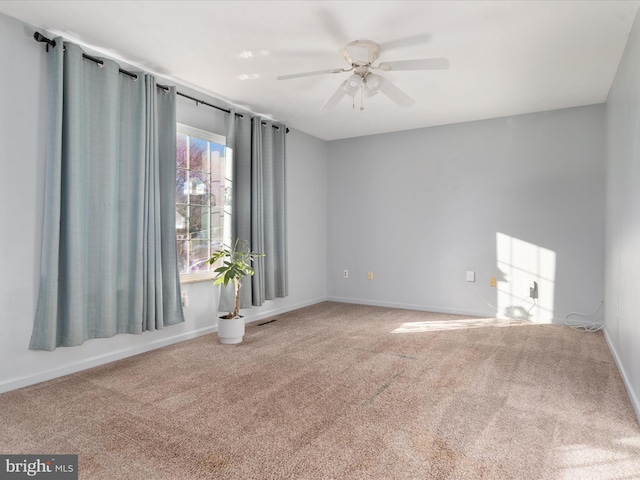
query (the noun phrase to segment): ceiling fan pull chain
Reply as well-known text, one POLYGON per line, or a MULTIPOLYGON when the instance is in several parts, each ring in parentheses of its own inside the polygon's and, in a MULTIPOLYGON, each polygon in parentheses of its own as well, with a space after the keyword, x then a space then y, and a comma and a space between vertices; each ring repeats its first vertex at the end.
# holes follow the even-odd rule
POLYGON ((364 85, 360 87, 361 101, 360 111, 362 111, 364 110, 363 101, 363 95, 364 85))

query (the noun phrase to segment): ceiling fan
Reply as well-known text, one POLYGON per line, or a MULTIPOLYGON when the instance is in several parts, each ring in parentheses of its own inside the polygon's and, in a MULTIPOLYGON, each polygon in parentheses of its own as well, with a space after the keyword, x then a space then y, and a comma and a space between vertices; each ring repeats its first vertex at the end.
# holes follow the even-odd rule
POLYGON ((355 97, 359 92, 361 97, 360 111, 364 109, 363 102, 363 97, 371 97, 380 92, 402 107, 408 107, 414 104, 414 100, 382 76, 371 71, 378 70, 385 72, 393 71, 428 70, 441 70, 449 68, 449 61, 445 58, 429 58, 384 62, 374 65, 375 61, 379 58, 381 49, 380 45, 370 40, 355 40, 342 47, 341 52, 345 61, 349 64, 349 68, 338 68, 284 75, 277 77, 278 81, 318 75, 350 72, 354 73, 343 81, 336 91, 322 107, 321 110, 334 107, 347 95, 351 96, 353 100, 353 108, 355 108, 355 97))

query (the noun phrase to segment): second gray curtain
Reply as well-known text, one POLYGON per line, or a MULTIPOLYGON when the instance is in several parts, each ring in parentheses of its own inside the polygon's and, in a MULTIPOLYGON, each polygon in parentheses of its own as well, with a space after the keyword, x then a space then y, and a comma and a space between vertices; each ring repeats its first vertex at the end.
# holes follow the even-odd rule
MULTIPOLYGON (((232 109, 227 122, 227 144, 233 151, 232 240, 248 241, 252 251, 266 254, 254 262, 255 275, 249 280, 245 279, 241 292, 241 308, 262 305, 265 301, 288 296, 288 265, 286 191, 286 126, 266 122, 257 117, 239 116, 232 109)), ((232 297, 228 292, 222 291, 219 311, 232 311, 232 297)))

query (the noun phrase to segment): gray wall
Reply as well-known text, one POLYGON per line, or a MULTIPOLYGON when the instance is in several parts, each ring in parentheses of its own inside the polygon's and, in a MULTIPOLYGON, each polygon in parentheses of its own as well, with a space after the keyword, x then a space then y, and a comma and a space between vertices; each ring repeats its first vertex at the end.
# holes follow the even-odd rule
POLYGON ((607 125, 606 173, 607 183, 606 212, 606 264, 605 277, 606 321, 605 334, 618 365, 637 413, 640 418, 640 322, 636 308, 640 289, 640 24, 637 16, 608 98, 606 111, 607 125))
MULTIPOLYGON (((46 57, 45 47, 32 39, 34 28, 0 14, 0 43, 10 47, 0 49, 0 62, 4 69, 0 79, 0 191, 2 195, 0 206, 0 392, 121 358, 216 330, 218 291, 210 281, 183 285, 190 298, 190 307, 185 310, 186 323, 158 331, 139 335, 120 335, 107 339, 89 340, 79 347, 59 348, 53 352, 35 352, 28 349, 38 292, 40 249, 42 238, 44 167, 47 124, 46 57)), ((290 297, 267 302, 263 307, 242 311, 249 322, 326 299, 326 215, 327 147, 325 142, 292 130, 287 137, 288 161, 288 192, 290 297)), ((221 131, 224 116, 213 109, 180 98, 177 105, 178 121, 195 127, 221 131)), ((180 86, 179 91, 194 93, 180 86)), ((197 98, 208 99, 198 93, 197 98)))
POLYGON ((499 316, 522 316, 531 308, 531 319, 540 322, 563 322, 564 316, 573 311, 592 313, 603 299, 604 232, 604 107, 599 105, 336 141, 329 144, 329 189, 328 292, 330 299, 407 308, 491 316, 497 313, 489 304, 497 307, 499 316), (532 308, 527 281, 539 282, 538 306, 532 308), (464 279, 466 270, 476 271, 476 283, 469 283, 464 279), (490 276, 498 277, 497 289, 488 287, 490 276), (349 279, 341 277, 344 269, 349 269, 349 279), (366 278, 369 271, 374 273, 373 281, 366 278))

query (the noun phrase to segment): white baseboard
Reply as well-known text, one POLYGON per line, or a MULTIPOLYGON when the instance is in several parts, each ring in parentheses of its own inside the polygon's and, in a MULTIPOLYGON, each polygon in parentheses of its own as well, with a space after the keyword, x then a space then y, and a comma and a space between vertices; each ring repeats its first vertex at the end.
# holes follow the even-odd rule
POLYGON ((459 309, 437 306, 408 304, 392 302, 383 302, 374 300, 343 297, 328 297, 327 301, 365 305, 378 306, 392 308, 440 313, 444 313, 460 315, 466 315, 485 318, 495 318, 495 312, 480 311, 474 310, 459 309))
MULTIPOLYGON (((217 324, 208 327, 181 333, 173 336, 151 341, 143 345, 123 349, 70 363, 62 367, 56 368, 35 374, 10 379, 0 382, 0 393, 3 393, 67 375, 119 360, 177 343, 212 333, 217 332, 217 324)), ((324 297, 278 308, 264 309, 252 316, 250 311, 245 317, 245 323, 251 323, 325 301, 324 297)))
POLYGON ((637 418, 640 424, 640 400, 629 380, 628 376, 621 362, 617 352, 605 328, 603 331, 605 339, 613 357, 621 376, 637 418))
POLYGON ((249 311, 245 318, 245 322, 246 324, 258 321, 295 310, 327 301, 327 297, 323 297, 296 303, 285 307, 264 309, 264 305, 259 313, 253 314, 249 311))

